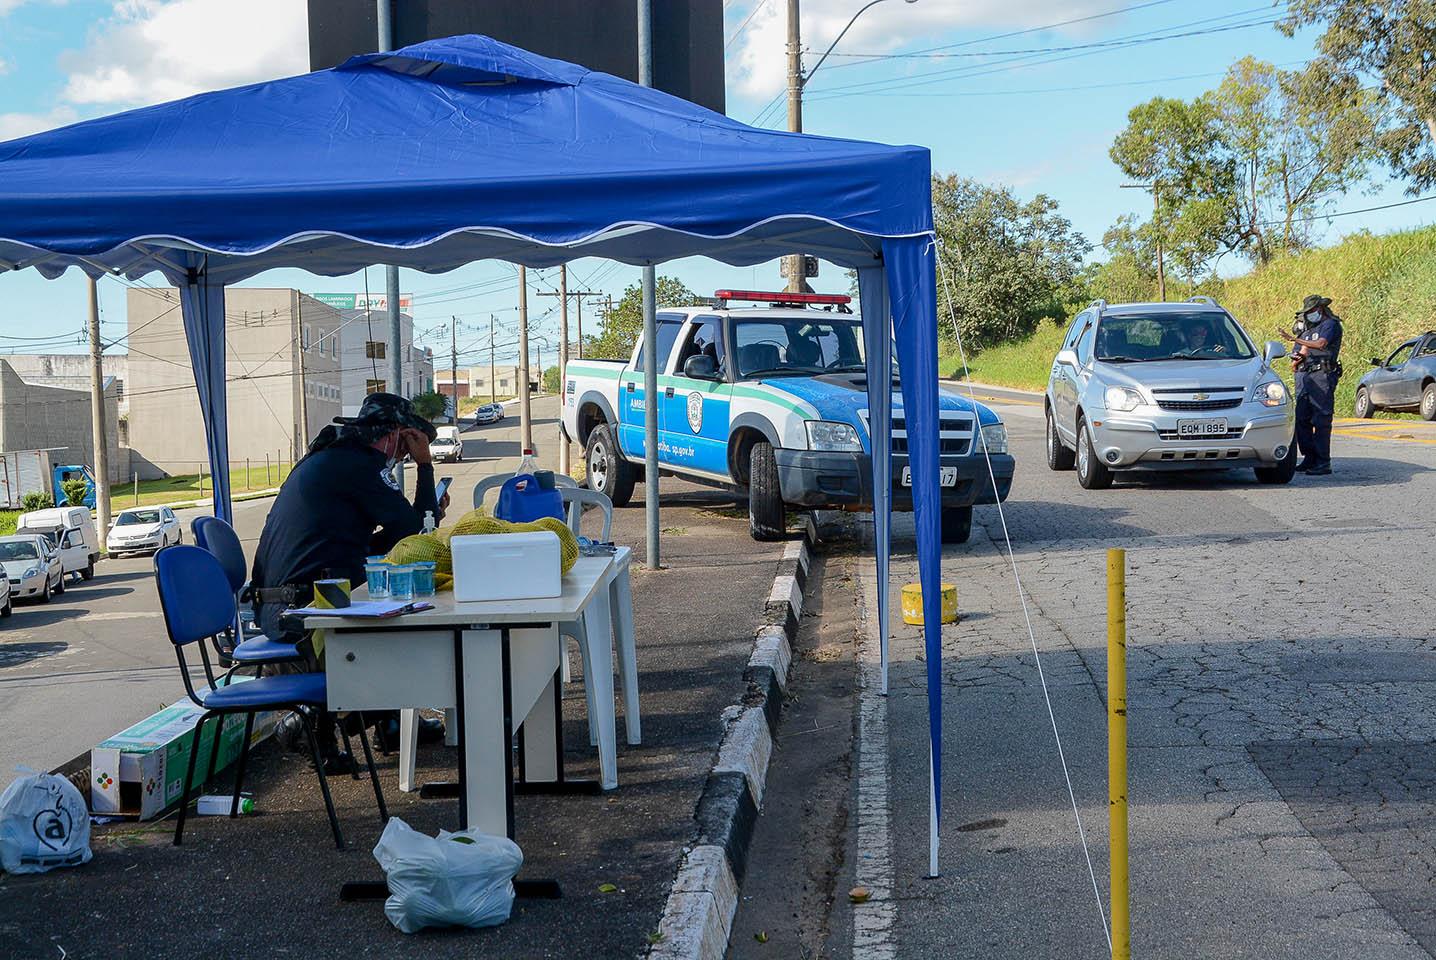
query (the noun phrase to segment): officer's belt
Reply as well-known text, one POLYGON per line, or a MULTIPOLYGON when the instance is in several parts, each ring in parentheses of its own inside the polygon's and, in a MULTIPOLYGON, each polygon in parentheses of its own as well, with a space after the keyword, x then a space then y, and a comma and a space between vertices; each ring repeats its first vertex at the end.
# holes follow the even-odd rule
POLYGON ((1339 364, 1329 359, 1307 359, 1302 364, 1302 370, 1305 372, 1331 372, 1338 369, 1339 364))
POLYGON ((288 584, 279 587, 259 588, 253 588, 252 592, 255 602, 262 604, 271 603, 283 604, 287 606, 309 603, 313 595, 312 584, 288 584))

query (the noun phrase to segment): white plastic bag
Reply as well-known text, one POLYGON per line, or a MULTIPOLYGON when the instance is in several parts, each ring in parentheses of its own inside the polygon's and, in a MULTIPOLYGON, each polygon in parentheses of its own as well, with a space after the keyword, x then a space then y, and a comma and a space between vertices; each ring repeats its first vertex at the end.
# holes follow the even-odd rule
POLYGON ((14 781, 0 796, 0 867, 12 874, 45 872, 56 867, 79 865, 91 860, 89 814, 80 791, 65 778, 50 774, 31 774, 14 781))
POLYGON ((488 835, 474 829, 453 833, 441 830, 437 838, 417 832, 395 816, 388 823, 373 853, 385 872, 390 893, 385 906, 386 917, 402 932, 412 933, 429 926, 485 927, 501 924, 508 919, 515 896, 512 880, 524 860, 519 846, 507 838, 488 835))

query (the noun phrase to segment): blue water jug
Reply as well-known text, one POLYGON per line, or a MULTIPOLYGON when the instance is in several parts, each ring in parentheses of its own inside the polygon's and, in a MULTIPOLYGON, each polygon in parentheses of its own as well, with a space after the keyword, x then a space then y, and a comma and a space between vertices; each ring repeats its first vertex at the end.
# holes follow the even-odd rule
POLYGON ((562 496, 558 489, 544 489, 532 474, 518 474, 505 482, 500 490, 493 514, 497 519, 513 522, 528 522, 547 517, 564 520, 562 496))

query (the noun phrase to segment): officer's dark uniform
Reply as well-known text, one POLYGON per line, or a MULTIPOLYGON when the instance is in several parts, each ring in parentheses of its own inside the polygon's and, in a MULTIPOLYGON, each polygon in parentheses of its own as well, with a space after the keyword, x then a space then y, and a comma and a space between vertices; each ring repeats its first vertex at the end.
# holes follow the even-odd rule
POLYGON ((1343 334, 1341 322, 1329 309, 1330 300, 1314 296, 1307 298, 1305 309, 1321 308, 1322 317, 1315 325, 1309 326, 1301 339, 1327 341, 1324 349, 1306 348, 1305 355, 1295 375, 1296 391, 1296 441, 1303 460, 1298 469, 1329 471, 1331 434, 1334 411, 1334 396, 1339 374, 1338 360, 1343 334))
MULTIPOLYGON (((344 428, 326 428, 326 443, 317 442, 286 479, 269 512, 256 553, 251 581, 255 591, 256 618, 264 635, 278 639, 283 633, 278 619, 286 608, 309 603, 314 580, 332 577, 349 579, 355 586, 365 580, 364 566, 367 556, 385 553, 403 537, 421 532, 426 511, 439 518, 432 464, 417 464, 416 495, 412 506, 390 476, 386 455, 344 428)), ((434 434, 433 427, 413 414, 408 401, 383 393, 368 396, 359 416, 344 422, 348 426, 366 427, 372 431, 410 426, 434 434)))

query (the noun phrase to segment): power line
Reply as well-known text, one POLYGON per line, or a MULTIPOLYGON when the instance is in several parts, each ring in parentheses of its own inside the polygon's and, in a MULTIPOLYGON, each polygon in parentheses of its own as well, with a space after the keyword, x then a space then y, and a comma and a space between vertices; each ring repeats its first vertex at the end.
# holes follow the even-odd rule
POLYGON ((758 0, 758 1, 745 19, 725 43, 724 49, 725 53, 732 45, 745 31, 755 16, 766 4, 768 0, 758 0))

